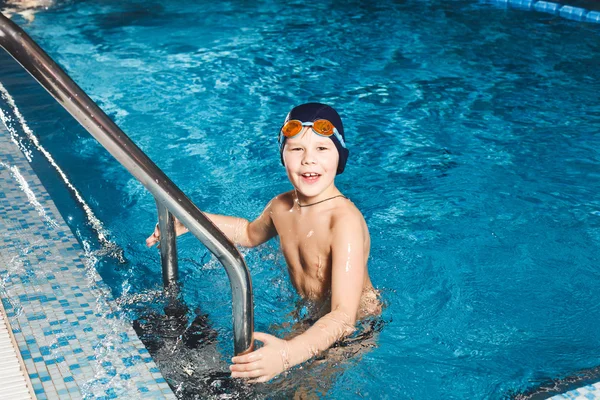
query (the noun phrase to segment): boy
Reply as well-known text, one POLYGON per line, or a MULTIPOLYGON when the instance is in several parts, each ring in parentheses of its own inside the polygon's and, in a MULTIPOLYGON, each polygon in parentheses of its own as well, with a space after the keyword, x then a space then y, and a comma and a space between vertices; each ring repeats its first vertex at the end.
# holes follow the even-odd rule
MULTIPOLYGON (((293 286, 302 297, 314 301, 319 309, 316 323, 304 332, 286 341, 265 333, 255 332, 253 337, 263 343, 263 347, 248 354, 233 357, 232 377, 252 378, 250 382, 266 382, 282 372, 315 356, 354 331, 356 320, 380 313, 381 306, 368 274, 367 264, 370 248, 370 239, 367 226, 361 213, 334 185, 335 175, 343 172, 349 153, 346 147, 342 122, 337 112, 331 107, 318 103, 308 103, 292 108, 279 134, 280 156, 294 190, 273 198, 258 218, 252 222, 239 218, 209 214, 205 214, 233 243, 248 247, 257 246, 278 235, 293 286)), ((149 247, 158 242, 160 233, 158 229, 145 241, 149 247)), ((178 235, 188 231, 178 220, 175 228, 178 235)))

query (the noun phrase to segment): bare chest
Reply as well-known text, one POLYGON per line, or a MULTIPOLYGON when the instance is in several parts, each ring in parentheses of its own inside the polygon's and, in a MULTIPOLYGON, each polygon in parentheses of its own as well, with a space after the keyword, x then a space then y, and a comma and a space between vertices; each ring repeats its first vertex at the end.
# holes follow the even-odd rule
POLYGON ((293 215, 292 211, 289 215, 285 215, 273 220, 278 232, 282 251, 286 260, 292 282, 300 294, 318 297, 329 288, 331 280, 331 239, 329 229, 329 220, 328 216, 293 215))

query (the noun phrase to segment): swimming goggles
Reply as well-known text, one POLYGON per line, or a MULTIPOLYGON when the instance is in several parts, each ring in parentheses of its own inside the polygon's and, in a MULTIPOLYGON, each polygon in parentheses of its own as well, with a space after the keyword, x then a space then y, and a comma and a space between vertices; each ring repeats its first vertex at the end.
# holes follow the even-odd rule
POLYGON ((297 120, 288 120, 281 129, 280 134, 279 141, 282 142, 282 136, 286 138, 291 138, 297 135, 302 131, 303 127, 310 126, 316 134, 326 137, 335 136, 343 148, 347 148, 343 138, 333 124, 329 121, 325 119, 319 119, 313 122, 304 122, 297 120))

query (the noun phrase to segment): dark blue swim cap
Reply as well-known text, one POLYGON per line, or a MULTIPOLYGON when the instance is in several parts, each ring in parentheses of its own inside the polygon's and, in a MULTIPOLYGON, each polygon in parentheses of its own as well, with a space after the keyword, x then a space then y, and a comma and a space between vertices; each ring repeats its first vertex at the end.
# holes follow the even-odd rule
MULTIPOLYGON (((337 130, 345 143, 345 138, 343 126, 340 116, 333 108, 327 105, 319 103, 307 103, 294 107, 287 116, 284 122, 284 124, 291 120, 298 120, 302 122, 313 122, 320 119, 325 119, 331 122, 337 130)), ((348 158, 349 152, 348 148, 344 148, 336 136, 333 135, 329 137, 333 142, 339 154, 339 160, 337 170, 337 174, 341 174, 344 170, 348 158)), ((283 153, 286 137, 280 135, 281 139, 280 148, 280 154, 282 163, 284 166, 283 153)))

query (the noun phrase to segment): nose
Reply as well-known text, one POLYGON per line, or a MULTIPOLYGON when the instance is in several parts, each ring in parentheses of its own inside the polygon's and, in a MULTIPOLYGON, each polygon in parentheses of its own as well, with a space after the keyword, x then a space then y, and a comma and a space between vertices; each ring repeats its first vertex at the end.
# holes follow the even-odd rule
POLYGON ((302 162, 302 164, 305 165, 315 164, 316 160, 314 154, 314 149, 313 151, 310 147, 306 147, 303 153, 302 162))

